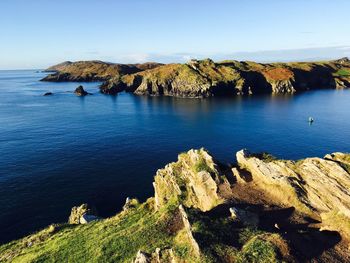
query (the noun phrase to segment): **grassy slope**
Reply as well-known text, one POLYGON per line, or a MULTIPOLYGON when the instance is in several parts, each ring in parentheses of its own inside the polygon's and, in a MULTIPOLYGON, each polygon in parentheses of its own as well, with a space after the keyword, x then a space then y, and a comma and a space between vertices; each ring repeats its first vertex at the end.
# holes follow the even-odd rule
POLYGON ((13 262, 131 262, 139 249, 152 253, 158 248, 172 247, 177 257, 188 262, 228 262, 234 260, 238 262, 260 262, 277 262, 279 257, 276 247, 273 243, 262 237, 263 232, 248 228, 235 228, 231 221, 227 219, 219 219, 212 221, 208 218, 199 217, 195 212, 192 216, 194 223, 194 234, 203 248, 201 260, 191 258, 190 247, 183 238, 181 231, 176 234, 169 233, 168 220, 171 214, 171 210, 163 210, 155 213, 150 207, 152 200, 148 202, 129 212, 120 214, 114 217, 85 225, 61 225, 51 226, 35 234, 0 247, 0 262, 6 261, 13 262), (227 236, 228 230, 234 230, 234 235, 237 234, 238 240, 234 240, 231 235, 227 236), (231 238, 232 246, 227 245, 227 240, 231 238))
MULTIPOLYGON (((231 220, 226 212, 217 216, 213 217, 196 209, 187 209, 188 216, 193 226, 192 232, 201 249, 201 259, 195 258, 190 244, 182 227, 178 225, 179 219, 176 212, 180 199, 174 198, 158 211, 154 210, 154 199, 150 198, 144 203, 110 218, 85 225, 53 225, 37 233, 16 241, 0 246, 0 261, 19 262, 131 262, 139 249, 151 253, 157 248, 164 248, 169 247, 173 248, 175 255, 186 262, 231 262, 235 260, 239 262, 263 262, 277 261, 279 254, 275 244, 261 235, 272 236, 276 235, 246 227, 231 220)), ((197 171, 212 171, 212 168, 201 158, 191 169, 197 171)), ((173 163, 180 165, 187 155, 182 153, 179 158, 181 162, 173 163)))
POLYGON ((139 249, 143 249, 147 251, 153 251, 158 247, 164 247, 172 244, 173 237, 164 230, 165 225, 159 213, 152 213, 149 209, 149 203, 145 203, 136 209, 126 213, 122 213, 114 217, 85 225, 66 225, 52 226, 26 238, 1 246, 0 251, 0 261, 10 257, 16 255, 12 262, 96 262, 124 262, 133 259, 139 249))

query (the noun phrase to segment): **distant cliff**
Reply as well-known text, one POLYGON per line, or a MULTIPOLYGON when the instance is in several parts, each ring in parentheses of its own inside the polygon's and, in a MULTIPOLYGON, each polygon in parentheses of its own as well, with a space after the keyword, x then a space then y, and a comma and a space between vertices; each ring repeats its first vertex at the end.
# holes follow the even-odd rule
POLYGON ((111 94, 116 94, 123 91, 130 92, 140 95, 173 96, 180 97, 201 97, 247 95, 256 94, 277 94, 290 93, 318 89, 341 89, 350 87, 350 62, 348 58, 330 61, 312 62, 272 63, 265 64, 247 61, 229 61, 215 62, 209 59, 201 60, 192 60, 184 64, 168 64, 164 65, 156 63, 134 64, 127 65, 106 63, 98 61, 76 62, 64 62, 48 69, 57 71, 42 80, 47 81, 104 81, 100 88, 102 93, 111 94))
POLYGON ((133 64, 120 64, 110 63, 99 61, 81 61, 73 62, 68 61, 52 66, 45 70, 47 72, 53 72, 41 80, 44 81, 62 82, 69 81, 85 82, 96 81, 105 81, 115 77, 138 72, 148 69, 154 68, 163 64, 155 63, 133 64))
POLYGON ((160 263, 191 262, 350 262, 349 246, 350 240, 350 155, 342 153, 329 154, 322 158, 309 158, 297 161, 279 160, 267 153, 253 154, 244 149, 236 153, 237 165, 226 165, 216 161, 204 148, 179 154, 177 161, 169 164, 157 171, 153 183, 155 195, 142 204, 136 199, 127 199, 122 211, 110 218, 102 219, 97 216, 94 208, 90 208, 85 204, 78 207, 73 207, 68 224, 56 224, 22 239, 0 246, 0 262, 132 262, 137 263, 156 262, 160 263))

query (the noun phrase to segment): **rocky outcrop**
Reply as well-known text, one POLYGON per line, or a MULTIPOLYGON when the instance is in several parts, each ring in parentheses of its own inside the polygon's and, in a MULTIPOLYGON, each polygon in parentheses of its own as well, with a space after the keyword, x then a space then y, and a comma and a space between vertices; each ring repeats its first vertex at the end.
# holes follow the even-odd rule
POLYGON ((166 248, 162 249, 158 248, 151 254, 147 253, 140 250, 138 251, 135 259, 132 263, 174 263, 179 262, 177 261, 173 251, 171 248, 166 248))
POLYGON ((77 87, 74 92, 77 96, 82 96, 91 95, 91 94, 85 91, 83 87, 83 85, 82 87, 81 85, 77 87))
POLYGON ((54 94, 51 92, 47 92, 42 95, 44 96, 50 96, 54 94))
POLYGON ((324 159, 320 158, 308 158, 297 162, 276 160, 269 161, 258 158, 245 150, 241 150, 236 155, 237 161, 239 166, 250 173, 251 179, 260 190, 270 195, 274 202, 287 206, 293 205, 297 210, 314 217, 316 215, 322 219, 323 229, 335 230, 340 232, 350 239, 350 224, 344 222, 344 224, 339 224, 339 220, 345 219, 350 221, 350 176, 349 171, 346 166, 349 165, 350 155, 346 154, 338 153, 326 155, 324 159))
POLYGON ((93 207, 91 207, 87 204, 81 204, 83 205, 73 207, 71 210, 71 213, 69 217, 68 222, 70 224, 84 224, 98 219, 96 209, 93 207))
MULTIPOLYGON (((79 262, 83 254, 85 261, 91 259, 100 262, 156 262, 160 263, 191 262, 350 262, 349 248, 350 238, 350 154, 338 153, 327 154, 324 158, 308 158, 298 161, 280 160, 266 153, 253 154, 246 150, 242 150, 236 153, 237 165, 218 163, 204 148, 180 154, 177 161, 158 171, 154 179, 155 196, 142 203, 128 197, 122 211, 107 219, 102 219, 92 224, 85 226, 54 225, 22 239, 0 246, 0 262, 26 262, 28 258, 34 261, 46 260, 79 262)), ((78 207, 73 207, 69 220, 70 224, 85 224, 98 219, 95 210, 84 204, 78 207)))
POLYGON ((127 197, 125 203, 123 207, 123 211, 128 211, 128 210, 136 208, 140 203, 139 203, 138 199, 134 198, 131 198, 127 197))
POLYGON ((158 170, 154 180, 155 198, 156 206, 159 207, 172 203, 181 203, 187 207, 193 207, 198 208, 203 211, 209 210, 219 204, 222 200, 219 193, 218 186, 220 171, 217 165, 213 159, 203 148, 199 150, 191 150, 186 153, 180 154, 177 162, 168 164, 164 169, 158 170))

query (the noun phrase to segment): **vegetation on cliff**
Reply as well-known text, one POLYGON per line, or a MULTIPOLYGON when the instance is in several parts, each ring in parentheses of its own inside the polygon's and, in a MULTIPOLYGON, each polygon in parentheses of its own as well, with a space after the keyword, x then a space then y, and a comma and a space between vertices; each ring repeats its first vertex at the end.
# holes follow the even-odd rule
POLYGON ((73 62, 68 61, 55 65, 45 70, 48 72, 54 72, 41 80, 43 81, 53 81, 57 82, 70 81, 103 81, 108 80, 114 77, 119 76, 126 74, 130 74, 149 69, 162 65, 158 63, 131 64, 120 64, 110 63, 99 61, 81 61, 73 62))
POLYGON ((49 68, 48 71, 56 71, 43 79, 45 81, 105 81, 100 87, 101 93, 116 94, 123 91, 130 92, 140 95, 147 95, 189 97, 229 96, 238 95, 291 93, 315 89, 341 89, 350 87, 350 62, 348 58, 343 58, 338 60, 314 62, 268 63, 260 63, 245 61, 228 60, 219 62, 215 62, 209 59, 201 60, 192 60, 184 64, 164 64, 155 63, 133 64, 115 64, 96 61, 65 62, 49 68))
POLYGON ((73 208, 69 224, 57 224, 22 239, 0 246, 0 262, 44 262, 48 261, 61 262, 303 262, 307 261, 328 262, 346 262, 350 260, 348 251, 350 239, 350 155, 342 153, 329 154, 322 158, 309 158, 298 161, 279 160, 267 154, 251 154, 245 150, 237 152, 237 166, 225 165, 216 161, 204 148, 180 154, 177 161, 169 164, 157 171, 154 181, 155 196, 140 204, 136 199, 128 199, 122 211, 110 218, 80 223, 84 213, 95 213, 86 204, 73 208))
POLYGON ((140 95, 159 95, 185 97, 201 97, 255 94, 267 94, 290 93, 315 89, 340 89, 350 87, 350 63, 348 59, 344 58, 339 60, 320 62, 267 63, 269 64, 250 62, 229 61, 215 62, 209 59, 201 60, 192 60, 185 64, 171 64, 165 65, 152 69, 122 76, 108 80, 101 87, 101 91, 107 93, 117 93, 122 91, 133 92, 140 95))

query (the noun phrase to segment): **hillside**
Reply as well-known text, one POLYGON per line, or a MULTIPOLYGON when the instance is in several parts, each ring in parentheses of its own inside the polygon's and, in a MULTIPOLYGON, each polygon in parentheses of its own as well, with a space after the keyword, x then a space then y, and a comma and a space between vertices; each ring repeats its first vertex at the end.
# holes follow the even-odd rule
POLYGON ((0 246, 0 262, 188 262, 349 262, 350 223, 350 155, 341 153, 328 154, 323 158, 309 158, 297 161, 278 160, 269 154, 251 154, 245 149, 236 153, 237 165, 225 165, 217 161, 204 149, 199 149, 180 154, 177 161, 169 164, 157 171, 154 180, 155 195, 142 204, 136 199, 128 199, 122 211, 111 218, 97 220, 84 224, 89 217, 95 219, 93 209, 88 209, 86 205, 73 208, 69 220, 70 224, 55 224, 28 237, 0 246))
POLYGON ((284 94, 316 89, 341 89, 350 87, 350 61, 347 57, 338 60, 315 62, 270 63, 266 64, 247 61, 229 61, 215 62, 209 59, 201 60, 192 60, 184 64, 168 64, 164 65, 159 63, 129 64, 117 64, 94 61, 65 62, 48 68, 47 71, 55 71, 55 73, 47 75, 42 81, 105 81, 100 87, 101 92, 107 94, 116 94, 123 91, 130 92, 140 95, 172 96, 181 97, 201 97, 247 95, 256 94, 284 94))
POLYGON ((102 81, 107 80, 113 77, 139 72, 148 69, 152 69, 162 64, 156 63, 132 64, 118 64, 110 63, 99 61, 81 61, 73 62, 68 61, 52 66, 44 71, 55 73, 50 74, 41 81, 52 81, 56 82, 71 81, 102 81))
POLYGON ((324 62, 303 62, 263 64, 263 63, 231 61, 215 62, 209 59, 199 61, 197 60, 192 60, 185 64, 171 64, 165 65, 149 70, 132 74, 127 74, 123 76, 118 76, 107 81, 101 86, 101 91, 104 93, 114 94, 123 91, 133 92, 140 95, 158 95, 184 97, 200 97, 240 95, 263 94, 275 94, 292 93, 302 91, 317 89, 341 89, 350 87, 350 60, 344 57, 343 59, 324 62))

